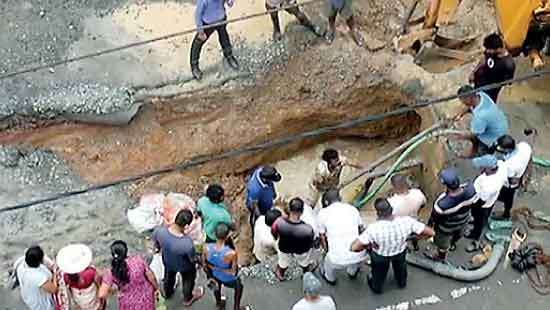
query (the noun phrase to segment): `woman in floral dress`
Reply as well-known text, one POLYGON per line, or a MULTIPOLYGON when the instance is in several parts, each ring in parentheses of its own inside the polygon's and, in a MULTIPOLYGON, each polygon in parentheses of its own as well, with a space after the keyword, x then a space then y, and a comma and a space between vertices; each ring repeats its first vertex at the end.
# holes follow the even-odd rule
POLYGON ((128 248, 125 242, 118 240, 111 245, 112 262, 111 269, 104 275, 99 294, 99 298, 107 298, 110 290, 115 286, 118 290, 118 298, 119 310, 155 310, 155 294, 158 290, 158 284, 153 273, 142 258, 138 256, 127 257, 128 248))

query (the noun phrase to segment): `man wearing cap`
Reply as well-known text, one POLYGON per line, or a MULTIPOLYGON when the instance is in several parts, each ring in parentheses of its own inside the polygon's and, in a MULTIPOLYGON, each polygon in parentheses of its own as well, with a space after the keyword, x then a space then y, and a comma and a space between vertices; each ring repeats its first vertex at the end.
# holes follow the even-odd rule
POLYGON ((457 115, 454 120, 458 120, 468 113, 472 114, 470 125, 470 132, 465 135, 458 135, 463 139, 470 140, 472 144, 472 149, 465 157, 472 158, 470 157, 481 156, 487 154, 493 154, 496 148, 497 139, 508 133, 509 127, 507 118, 505 114, 493 101, 487 94, 481 91, 471 94, 474 90, 470 85, 465 85, 460 88, 457 93, 461 102, 463 103, 465 107, 462 112, 457 115))
POLYGON ((434 236, 434 232, 431 228, 420 222, 408 216, 400 217, 393 216, 393 210, 387 199, 378 198, 375 202, 375 208, 377 215, 377 221, 369 225, 363 233, 352 243, 351 250, 355 252, 359 252, 369 249, 371 258, 371 274, 368 278, 368 284, 372 291, 377 294, 381 294, 383 285, 385 281, 390 264, 392 264, 394 276, 400 288, 405 288, 407 283, 407 265, 406 261, 407 247, 407 240, 412 234, 416 234, 416 238, 429 238, 434 236))
POLYGON ((356 278, 359 272, 361 263, 366 257, 366 251, 357 253, 350 251, 350 247, 353 241, 355 241, 364 230, 363 222, 357 208, 349 204, 342 202, 338 191, 333 189, 323 194, 322 201, 323 209, 319 211, 318 220, 321 236, 321 245, 326 254, 324 262, 321 266, 321 275, 326 282, 332 285, 336 285, 336 272, 344 268, 351 279, 356 278))
POLYGON ((263 215, 274 206, 274 202, 277 197, 277 195, 274 183, 281 181, 281 176, 277 170, 272 166, 266 165, 258 168, 254 171, 247 184, 247 202, 246 200, 247 207, 250 212, 250 216, 249 220, 253 232, 254 230, 254 224, 259 216, 263 215))
POLYGON ((468 252, 474 252, 482 248, 479 242, 483 232, 486 227, 494 205, 505 182, 506 182, 508 173, 504 162, 499 160, 493 155, 485 155, 472 160, 474 168, 481 170, 481 174, 474 180, 474 186, 478 199, 471 209, 471 213, 474 219, 474 226, 472 231, 467 237, 473 240, 466 250, 468 252))
POLYGON ((313 273, 308 272, 303 275, 303 287, 304 297, 295 304, 292 308, 292 310, 336 310, 336 306, 334 300, 329 296, 325 296, 321 295, 321 282, 317 279, 313 273))
POLYGON ((506 135, 498 139, 497 151, 503 155, 508 174, 505 182, 499 195, 498 200, 503 202, 504 206, 504 211, 500 218, 509 220, 516 190, 520 187, 526 188, 528 183, 532 168, 532 156, 533 152, 529 143, 523 141, 516 144, 515 140, 510 135, 506 135))
POLYGON ((437 260, 446 260, 448 252, 456 250, 456 244, 462 236, 470 215, 470 208, 477 200, 475 189, 472 183, 461 184, 457 171, 453 168, 447 168, 440 172, 440 182, 446 187, 446 191, 440 194, 435 201, 430 222, 433 221, 435 230, 434 243, 438 248, 437 253, 430 253, 427 257, 437 260))

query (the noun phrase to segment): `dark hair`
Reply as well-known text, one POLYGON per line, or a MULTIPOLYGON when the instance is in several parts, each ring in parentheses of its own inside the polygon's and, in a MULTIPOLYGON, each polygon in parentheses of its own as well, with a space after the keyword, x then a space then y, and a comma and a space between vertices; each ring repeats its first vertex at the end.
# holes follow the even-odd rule
POLYGON ((490 34, 484 38, 483 45, 485 49, 496 49, 503 48, 504 44, 502 39, 500 35, 496 33, 491 33, 493 34, 490 34))
POLYGON ((222 186, 218 184, 211 184, 213 185, 209 185, 206 191, 206 195, 212 203, 213 203, 217 204, 222 202, 224 197, 224 190, 222 186))
POLYGON ((265 224, 269 227, 271 227, 276 220, 280 217, 282 216, 282 212, 274 207, 266 212, 265 219, 265 224))
POLYGON ((473 93, 474 89, 471 85, 463 85, 458 89, 457 94, 459 98, 467 98, 473 96, 472 91, 473 93))
POLYGON ((111 272, 115 279, 117 279, 122 285, 129 283, 130 280, 129 275, 128 266, 126 262, 127 254, 128 250, 127 246, 125 242, 121 240, 117 240, 112 243, 110 248, 111 250, 111 254, 113 258, 111 262, 111 272))
POLYGON ((324 151, 322 155, 322 160, 323 160, 328 163, 332 160, 334 159, 338 159, 339 157, 338 151, 334 149, 330 148, 325 150, 324 151))
POLYGON ((503 135, 505 136, 501 136, 497 141, 498 146, 506 150, 514 150, 516 146, 515 140, 509 135, 503 135))
POLYGON ((289 211, 292 213, 303 213, 304 209, 304 203, 302 199, 297 197, 294 198, 289 201, 289 211))
POLYGON ((219 223, 216 227, 215 233, 216 237, 218 240, 222 240, 226 239, 229 234, 230 229, 228 225, 222 222, 223 223, 219 223))
POLYGON ((341 197, 338 190, 336 189, 330 189, 322 195, 322 203, 323 207, 327 207, 333 203, 336 202, 341 201, 341 197))
POLYGON ((376 199, 374 204, 376 212, 379 217, 385 217, 389 216, 393 213, 393 209, 387 199, 383 198, 379 198, 377 199, 376 199))
POLYGON ((28 248, 25 254, 25 261, 28 266, 32 268, 38 268, 43 261, 44 257, 44 253, 40 246, 33 246, 29 248, 28 248))
POLYGON ((187 225, 191 224, 191 223, 193 219, 193 214, 190 210, 184 209, 185 210, 181 210, 177 213, 174 223, 175 221, 175 224, 182 228, 186 226, 187 225))
POLYGON ((408 181, 406 176, 402 174, 396 174, 392 176, 390 181, 392 185, 392 186, 396 187, 403 186, 409 187, 408 181))

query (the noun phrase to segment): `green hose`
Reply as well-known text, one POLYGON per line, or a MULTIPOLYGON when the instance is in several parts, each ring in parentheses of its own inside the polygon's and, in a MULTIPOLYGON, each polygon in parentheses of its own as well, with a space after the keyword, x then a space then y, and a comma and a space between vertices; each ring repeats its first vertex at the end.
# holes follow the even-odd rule
POLYGON ((546 168, 550 168, 550 160, 541 158, 539 157, 534 157, 533 159, 533 163, 539 166, 545 167, 546 168))
POLYGON ((378 184, 375 189, 367 194, 364 198, 354 202, 354 204, 357 208, 361 208, 371 200, 379 193, 382 188, 391 177, 393 174, 406 159, 410 154, 412 152, 419 146, 426 141, 432 137, 432 133, 426 133, 426 135, 419 137, 417 141, 405 150, 391 167, 384 177, 381 183, 378 184))

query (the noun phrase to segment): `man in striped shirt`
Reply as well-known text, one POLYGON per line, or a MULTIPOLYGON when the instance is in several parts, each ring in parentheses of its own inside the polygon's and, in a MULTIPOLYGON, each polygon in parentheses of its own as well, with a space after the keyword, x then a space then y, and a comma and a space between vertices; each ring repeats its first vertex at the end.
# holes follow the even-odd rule
POLYGON ((366 249, 370 250, 371 262, 371 276, 368 277, 368 284, 372 291, 377 294, 382 293, 382 289, 391 262, 393 268, 394 276, 400 288, 405 288, 407 283, 407 265, 406 261, 407 247, 407 239, 414 233, 419 238, 429 238, 434 236, 434 231, 422 223, 408 216, 400 217, 394 217, 392 207, 386 199, 379 198, 375 202, 375 207, 378 218, 376 222, 368 226, 364 232, 352 243, 351 250, 355 252, 360 252, 366 249))
POLYGON ((428 257, 437 260, 446 260, 448 251, 455 251, 458 240, 462 237, 470 215, 470 206, 474 204, 477 200, 476 192, 472 183, 460 184, 460 180, 457 171, 453 168, 446 168, 440 174, 440 181, 446 187, 446 191, 439 196, 435 201, 431 219, 434 223, 435 231, 434 243, 438 249, 437 253, 433 253, 427 254, 428 257))

